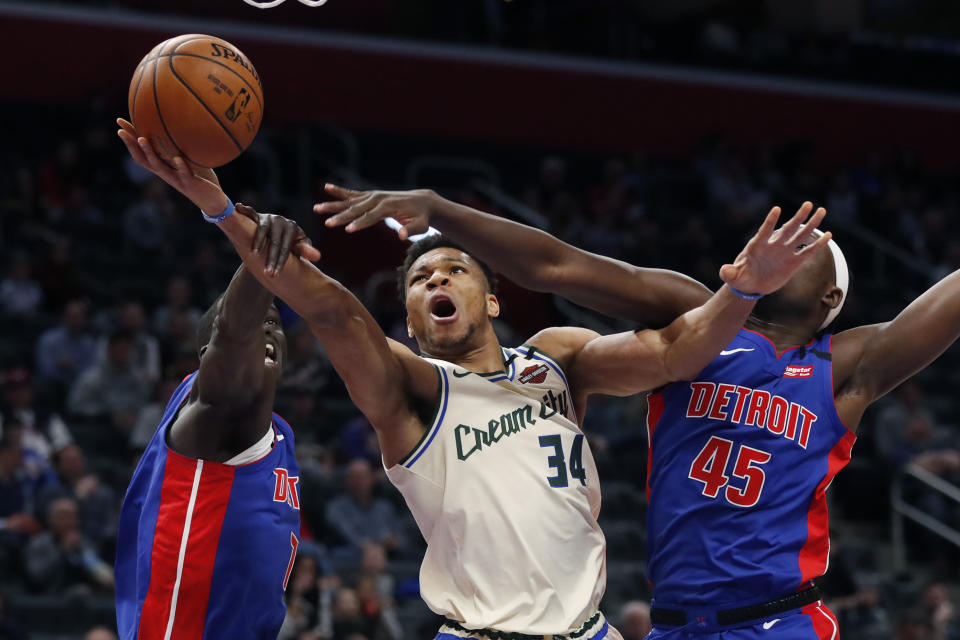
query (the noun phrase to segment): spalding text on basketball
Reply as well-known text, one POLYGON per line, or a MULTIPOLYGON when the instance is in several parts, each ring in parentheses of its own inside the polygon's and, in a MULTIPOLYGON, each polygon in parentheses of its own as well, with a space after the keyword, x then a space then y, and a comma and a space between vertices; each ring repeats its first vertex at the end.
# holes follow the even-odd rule
POLYGON ((256 80, 259 86, 261 84, 259 76, 253 67, 241 56, 232 50, 216 43, 211 42, 210 44, 213 50, 211 57, 222 57, 239 65, 249 72, 256 80))

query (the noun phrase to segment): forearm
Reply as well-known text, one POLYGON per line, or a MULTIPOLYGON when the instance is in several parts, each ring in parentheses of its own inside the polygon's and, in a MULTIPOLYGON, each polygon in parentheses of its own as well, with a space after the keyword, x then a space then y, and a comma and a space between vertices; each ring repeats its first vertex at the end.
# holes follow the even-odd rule
POLYGON ((270 276, 264 272, 266 254, 253 252, 252 245, 257 226, 253 221, 241 215, 233 214, 218 225, 231 242, 243 261, 246 273, 257 280, 271 297, 275 295, 283 300, 312 326, 329 326, 338 322, 337 318, 348 314, 353 306, 360 306, 352 294, 335 281, 308 262, 293 255, 289 257, 278 275, 270 276))
POLYGON ((573 358, 569 370, 570 385, 578 393, 626 396, 658 387, 673 381, 693 378, 731 341, 753 308, 753 301, 737 297, 724 287, 702 306, 686 313, 661 331, 647 330, 602 336, 588 342, 573 358))
POLYGON ((650 326, 661 327, 667 325, 681 314, 701 304, 709 298, 710 292, 705 286, 686 276, 668 270, 640 268, 578 249, 542 231, 432 195, 430 218, 437 228, 515 282, 528 289, 558 294, 584 306, 612 316, 621 317, 650 326))
POLYGON ((664 371, 670 381, 691 379, 701 372, 736 335, 747 319, 755 304, 754 300, 744 299, 732 293, 728 286, 724 286, 703 305, 686 313, 660 332, 667 344, 663 354, 664 371))
MULTIPOLYGON (((263 255, 251 250, 256 224, 244 216, 232 215, 219 225, 231 241, 250 273, 285 302, 306 321, 312 332, 322 343, 336 371, 344 381, 353 401, 378 430, 395 421, 409 409, 405 395, 408 378, 392 351, 382 330, 369 312, 350 291, 305 260, 291 255, 275 276, 265 273, 263 255)), ((424 365, 432 377, 432 368, 424 365)))
POLYGON ((880 326, 864 347, 864 353, 856 372, 858 386, 868 386, 873 398, 880 397, 926 366, 941 354, 960 337, 960 269, 943 279, 917 298, 893 320, 880 326))
POLYGON ((264 318, 274 298, 273 293, 264 287, 250 272, 245 265, 241 265, 234 274, 223 296, 216 320, 217 338, 226 338, 234 342, 245 342, 262 333, 264 318))

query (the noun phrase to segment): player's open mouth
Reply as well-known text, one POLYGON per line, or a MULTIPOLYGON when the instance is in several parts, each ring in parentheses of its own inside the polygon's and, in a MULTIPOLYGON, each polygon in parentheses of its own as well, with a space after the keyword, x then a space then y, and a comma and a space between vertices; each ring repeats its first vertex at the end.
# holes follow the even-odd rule
POLYGON ((457 308, 451 300, 445 296, 441 295, 431 300, 430 309, 431 316, 436 323, 441 324, 445 324, 455 322, 459 316, 457 308))
POLYGON ((277 365, 276 347, 272 344, 268 342, 265 348, 265 364, 272 365, 277 365))

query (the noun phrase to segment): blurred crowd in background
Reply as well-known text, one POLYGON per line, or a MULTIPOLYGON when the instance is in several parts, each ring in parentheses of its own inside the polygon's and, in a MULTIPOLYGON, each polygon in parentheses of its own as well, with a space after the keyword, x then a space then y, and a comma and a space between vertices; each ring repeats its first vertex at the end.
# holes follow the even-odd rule
MULTIPOLYGON (((239 263, 231 247, 182 197, 128 160, 105 108, 68 116, 71 134, 60 138, 43 129, 51 110, 5 107, 5 120, 20 124, 0 153, 0 407, 0 638, 113 637, 112 571, 117 517, 128 479, 175 386, 198 366, 195 335, 198 318, 220 292, 239 263)), ((907 152, 877 153, 847 166, 823 166, 805 145, 743 150, 721 139, 708 139, 688 157, 565 155, 437 141, 446 150, 499 168, 502 190, 547 219, 549 231, 585 249, 641 265, 678 269, 714 287, 719 266, 733 257, 771 204, 793 211, 806 198, 828 207, 827 223, 844 249, 852 272, 851 295, 838 328, 887 320, 935 280, 960 267, 960 187, 953 176, 929 170, 907 152)), ((432 636, 438 623, 418 598, 417 571, 424 543, 400 496, 386 481, 372 428, 350 403, 321 346, 291 312, 283 310, 290 353, 276 408, 295 429, 301 474, 304 539, 288 588, 283 640, 392 640, 432 636)), ((960 484, 957 350, 953 348, 933 366, 880 403, 863 421, 853 463, 834 483, 831 514, 835 530, 830 571, 822 584, 848 638, 960 639, 960 615, 953 609, 960 572, 957 550, 918 529, 907 528, 909 570, 895 573, 889 563, 889 490, 898 470, 911 463, 960 484)), ((319 266, 342 280, 369 306, 390 336, 405 340, 404 314, 390 285, 404 246, 383 229, 345 240, 341 230, 322 230, 308 208, 337 167, 323 166, 299 183, 287 132, 265 132, 250 151, 219 174, 227 192, 241 202, 297 218, 325 254, 319 266)), ((604 609, 628 640, 641 639, 649 627, 648 588, 644 575, 645 398, 595 401, 585 425, 600 471, 605 498, 601 521, 608 539, 610 579, 604 609)), ((488 211, 510 215, 497 200, 448 175, 441 184, 404 184, 403 164, 421 141, 357 133, 363 161, 356 169, 370 183, 386 187, 439 187, 446 195, 488 211)), ((546 324, 582 322, 621 326, 505 284, 498 333, 505 343, 518 343, 546 324)), ((944 522, 960 525, 958 507, 908 483, 905 494, 944 522)))

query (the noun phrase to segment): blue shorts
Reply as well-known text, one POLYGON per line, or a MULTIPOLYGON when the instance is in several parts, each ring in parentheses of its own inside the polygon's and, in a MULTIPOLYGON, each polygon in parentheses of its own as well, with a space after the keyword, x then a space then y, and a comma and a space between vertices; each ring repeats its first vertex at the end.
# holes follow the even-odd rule
POLYGON ((693 622, 680 627, 672 627, 666 626, 656 627, 647 635, 645 640, 839 640, 838 622, 835 616, 821 601, 798 609, 789 611, 741 626, 729 627, 724 629, 704 628, 693 622))

